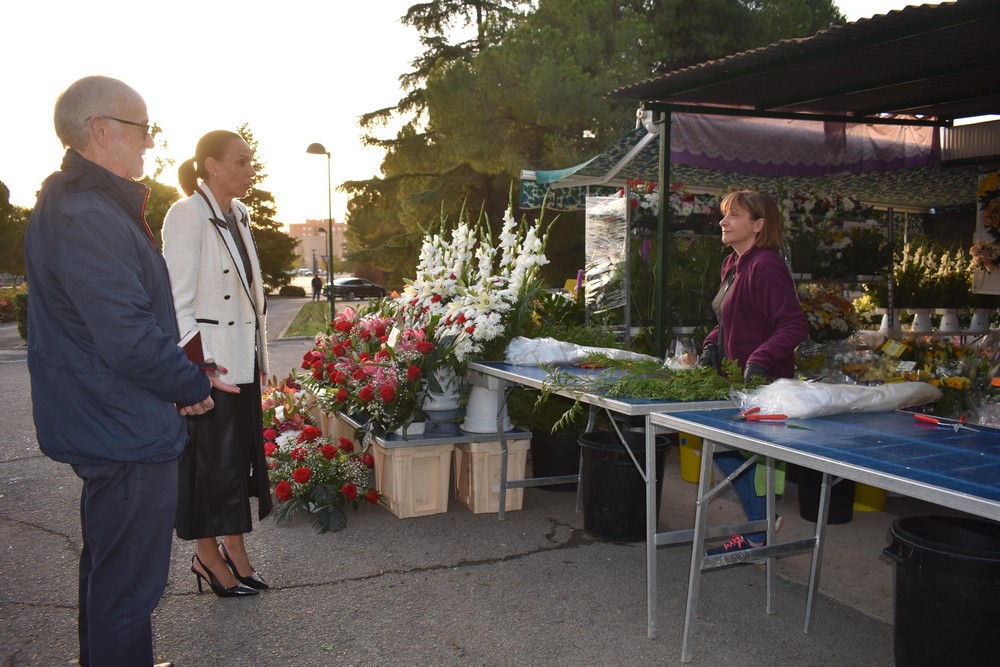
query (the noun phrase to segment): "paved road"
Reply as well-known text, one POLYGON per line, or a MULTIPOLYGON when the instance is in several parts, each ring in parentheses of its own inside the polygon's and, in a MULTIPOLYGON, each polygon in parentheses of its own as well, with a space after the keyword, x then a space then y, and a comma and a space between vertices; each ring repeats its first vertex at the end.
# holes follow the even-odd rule
MULTIPOLYGON (((682 546, 660 549, 659 640, 647 640, 643 545, 613 545, 586 536, 572 494, 527 488, 523 508, 499 523, 495 515, 475 515, 453 500, 446 513, 401 521, 380 506, 350 511, 346 531, 319 536, 302 517, 285 526, 266 518, 247 538, 253 562, 274 588, 249 600, 221 599, 198 592, 190 567, 191 544, 176 539, 168 587, 154 617, 156 652, 181 667, 376 665, 679 665, 680 637, 689 553, 682 546)), ((31 421, 25 356, 10 325, 0 325, 0 392, 4 438, 0 450, 0 667, 66 665, 76 656, 76 565, 80 550, 78 519, 79 482, 68 468, 39 455, 31 421)), ((892 663, 892 627, 829 599, 820 599, 814 633, 801 634, 805 589, 791 582, 778 588, 776 614, 764 614, 764 571, 752 565, 708 575, 703 587, 694 665, 884 665, 892 663)), ((310 340, 271 340, 273 372, 294 368, 310 340)), ((302 300, 272 299, 268 328, 275 337, 302 300)), ((664 499, 676 503, 676 467, 668 474, 664 499)))

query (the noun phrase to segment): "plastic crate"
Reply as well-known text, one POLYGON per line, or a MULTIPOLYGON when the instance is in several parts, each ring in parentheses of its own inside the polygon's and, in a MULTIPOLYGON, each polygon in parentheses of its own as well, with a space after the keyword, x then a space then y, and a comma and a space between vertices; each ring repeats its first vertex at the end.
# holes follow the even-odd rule
MULTIPOLYGON (((499 511, 499 493, 501 458, 501 446, 499 441, 457 444, 454 451, 455 467, 455 498, 475 513, 491 513, 499 511)), ((508 464, 507 481, 525 479, 527 455, 530 445, 530 438, 520 440, 508 440, 508 464)), ((523 502, 523 488, 507 489, 505 511, 521 510, 523 502)))
POLYGON ((454 444, 395 447, 384 447, 375 442, 373 446, 375 462, 376 485, 381 496, 381 503, 398 518, 409 518, 437 514, 447 512, 451 460, 454 444))

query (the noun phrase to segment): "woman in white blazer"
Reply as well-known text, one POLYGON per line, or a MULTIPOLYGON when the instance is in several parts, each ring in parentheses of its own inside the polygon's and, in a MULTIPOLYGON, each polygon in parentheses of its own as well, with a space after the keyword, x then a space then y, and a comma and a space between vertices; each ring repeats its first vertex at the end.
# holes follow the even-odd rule
POLYGON ((183 163, 178 171, 181 188, 189 196, 170 207, 163 224, 164 255, 168 266, 180 332, 200 332, 205 358, 219 364, 218 376, 214 378, 212 395, 217 407, 211 413, 188 419, 189 442, 179 462, 179 496, 175 528, 179 538, 198 541, 191 567, 201 592, 203 579, 218 596, 233 597, 254 594, 269 587, 251 566, 243 535, 252 530, 250 496, 257 496, 259 521, 266 517, 272 506, 262 435, 261 386, 268 373, 265 322, 266 306, 259 263, 250 228, 247 208, 237 200, 250 190, 255 173, 251 149, 237 133, 217 129, 199 140, 194 158, 183 163))

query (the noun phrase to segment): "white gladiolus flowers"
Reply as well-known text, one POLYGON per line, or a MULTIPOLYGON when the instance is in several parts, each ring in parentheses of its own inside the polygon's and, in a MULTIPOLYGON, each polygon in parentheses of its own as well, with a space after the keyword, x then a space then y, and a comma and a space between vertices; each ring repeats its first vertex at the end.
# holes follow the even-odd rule
POLYGON ((415 279, 407 285, 397 301, 412 322, 428 322, 438 317, 435 334, 439 342, 452 346, 455 362, 461 365, 487 352, 502 353, 502 349, 493 349, 517 333, 509 330, 513 313, 532 295, 538 284, 538 269, 549 262, 544 253, 545 241, 536 225, 516 222, 508 208, 495 246, 486 224, 461 221, 449 232, 429 233, 425 238, 420 252, 415 279))

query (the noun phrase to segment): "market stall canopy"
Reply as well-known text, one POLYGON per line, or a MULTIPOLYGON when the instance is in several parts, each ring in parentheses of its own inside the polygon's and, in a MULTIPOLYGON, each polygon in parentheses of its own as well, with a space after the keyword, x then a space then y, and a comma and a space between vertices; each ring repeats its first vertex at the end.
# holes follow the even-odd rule
MULTIPOLYGON (((783 180, 781 188, 849 192, 869 203, 944 210, 973 203, 976 179, 975 169, 940 171, 934 166, 938 156, 936 142, 927 165, 918 166, 914 153, 879 161, 878 150, 851 162, 847 151, 824 162, 801 160, 808 152, 797 148, 803 134, 822 140, 825 153, 863 126, 854 123, 910 123, 910 130, 918 126, 949 125, 953 119, 996 113, 1000 108, 1000 78, 996 74, 1000 28, 1000 3, 996 0, 963 0, 956 2, 911 7, 821 31, 812 36, 788 40, 677 70, 614 90, 608 97, 616 101, 636 101, 653 112, 671 112, 670 181, 710 188, 748 187, 769 190, 776 189, 765 177, 778 175, 779 152, 792 168, 794 181, 783 180), (729 147, 720 144, 713 128, 727 127, 723 120, 780 131, 782 126, 762 124, 805 120, 812 130, 787 126, 779 142, 763 131, 729 139, 729 147), (860 174, 841 183, 847 173, 860 174), (707 122, 705 115, 720 116, 707 122)), ((585 189, 600 185, 623 186, 626 179, 660 180, 657 136, 639 126, 595 158, 567 170, 522 172, 522 207, 538 206, 545 196, 550 207, 569 209, 580 206, 585 189)))
POLYGON ((803 112, 857 119, 885 114, 915 115, 943 121, 995 113, 1000 109, 1000 78, 996 73, 1000 27, 1000 3, 995 0, 962 0, 958 2, 914 6, 823 30, 810 37, 784 40, 768 46, 709 61, 616 89, 608 97, 616 101, 641 101, 655 111, 658 104, 731 107, 751 114, 769 112, 803 112))
MULTIPOLYGON (((895 126, 744 117, 722 117, 699 114, 673 114, 671 138, 671 179, 695 191, 726 191, 743 188, 766 190, 843 192, 869 203, 944 210, 969 204, 974 196, 976 180, 975 170, 938 171, 939 151, 935 128, 926 126, 895 126)), ((595 186, 623 187, 627 180, 659 180, 659 136, 648 118, 595 157, 571 168, 547 171, 522 171, 521 204, 523 208, 539 207, 546 195, 548 208, 571 210, 582 208, 586 193, 595 194, 595 186)))

